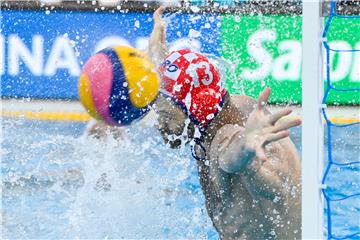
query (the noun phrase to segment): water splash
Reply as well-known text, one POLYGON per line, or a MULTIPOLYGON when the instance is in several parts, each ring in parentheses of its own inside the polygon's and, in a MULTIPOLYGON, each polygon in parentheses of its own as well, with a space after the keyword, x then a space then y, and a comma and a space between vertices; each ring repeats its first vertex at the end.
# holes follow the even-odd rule
POLYGON ((95 239, 110 238, 192 238, 205 238, 209 232, 214 234, 204 206, 204 200, 200 189, 194 161, 190 159, 189 149, 169 150, 162 142, 161 138, 153 128, 134 126, 122 131, 123 139, 119 141, 111 135, 101 140, 93 138, 79 138, 85 126, 77 124, 22 121, 16 123, 10 122, 5 124, 4 132, 7 137, 4 142, 5 146, 3 171, 5 184, 4 199, 4 237, 19 238, 91 238, 95 239))

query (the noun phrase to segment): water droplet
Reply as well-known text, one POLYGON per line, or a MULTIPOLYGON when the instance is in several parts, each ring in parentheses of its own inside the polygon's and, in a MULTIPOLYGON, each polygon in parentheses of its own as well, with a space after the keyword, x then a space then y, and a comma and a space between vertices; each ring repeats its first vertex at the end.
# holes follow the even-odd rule
POLYGON ((138 28, 140 27, 140 23, 139 20, 136 20, 134 25, 137 29, 138 28))

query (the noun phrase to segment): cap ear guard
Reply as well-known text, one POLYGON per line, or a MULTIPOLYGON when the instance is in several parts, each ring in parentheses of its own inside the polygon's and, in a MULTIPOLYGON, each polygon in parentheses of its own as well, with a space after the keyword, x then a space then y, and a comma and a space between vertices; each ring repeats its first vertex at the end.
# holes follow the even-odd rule
POLYGON ((196 120, 198 126, 203 130, 204 130, 217 115, 221 109, 222 105, 223 105, 224 95, 216 91, 211 88, 205 88, 200 91, 192 96, 192 105, 190 109, 190 116, 196 120))
POLYGON ((191 100, 190 111, 183 102, 180 102, 168 92, 160 88, 159 95, 163 96, 166 100, 170 101, 178 106, 190 119, 196 126, 198 126, 200 131, 204 131, 214 118, 217 116, 223 105, 226 97, 228 93, 224 88, 222 92, 216 92, 212 89, 205 88, 207 89, 203 89, 196 94, 192 96, 192 102, 191 100))

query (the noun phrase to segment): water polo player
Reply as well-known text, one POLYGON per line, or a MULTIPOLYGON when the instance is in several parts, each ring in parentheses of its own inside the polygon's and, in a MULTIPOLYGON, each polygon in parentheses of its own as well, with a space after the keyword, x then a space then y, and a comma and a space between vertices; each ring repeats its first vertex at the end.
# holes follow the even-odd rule
MULTIPOLYGON (((275 113, 271 113, 264 108, 270 95, 269 87, 261 92, 257 101, 249 97, 243 96, 230 96, 228 92, 221 88, 218 71, 205 56, 186 50, 171 52, 162 62, 156 62, 160 67, 162 93, 155 102, 155 109, 160 117, 158 127, 165 141, 170 143, 171 147, 176 147, 191 139, 195 140, 194 154, 197 160, 200 180, 206 201, 206 207, 214 226, 222 239, 301 239, 301 206, 300 159, 295 147, 289 136, 289 128, 299 125, 300 121, 295 120, 287 121, 278 121, 284 116, 290 114, 291 110, 285 109, 275 113), (193 135, 195 126, 200 130, 199 136, 193 135)), ((150 41, 149 52, 155 62, 167 55, 165 39, 165 33, 166 29, 161 17, 164 8, 159 8, 154 15, 155 25, 150 41)))

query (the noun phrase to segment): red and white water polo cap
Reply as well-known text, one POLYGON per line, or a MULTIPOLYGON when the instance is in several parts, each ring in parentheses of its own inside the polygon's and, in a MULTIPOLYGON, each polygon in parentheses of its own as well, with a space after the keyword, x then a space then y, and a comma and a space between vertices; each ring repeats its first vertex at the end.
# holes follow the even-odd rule
POLYGON ((161 78, 162 84, 160 92, 165 95, 171 98, 183 108, 186 112, 192 121, 203 130, 207 127, 209 123, 213 120, 222 107, 224 97, 227 92, 221 85, 219 72, 213 64, 205 56, 187 49, 182 49, 171 53, 166 57, 159 70, 161 78))

